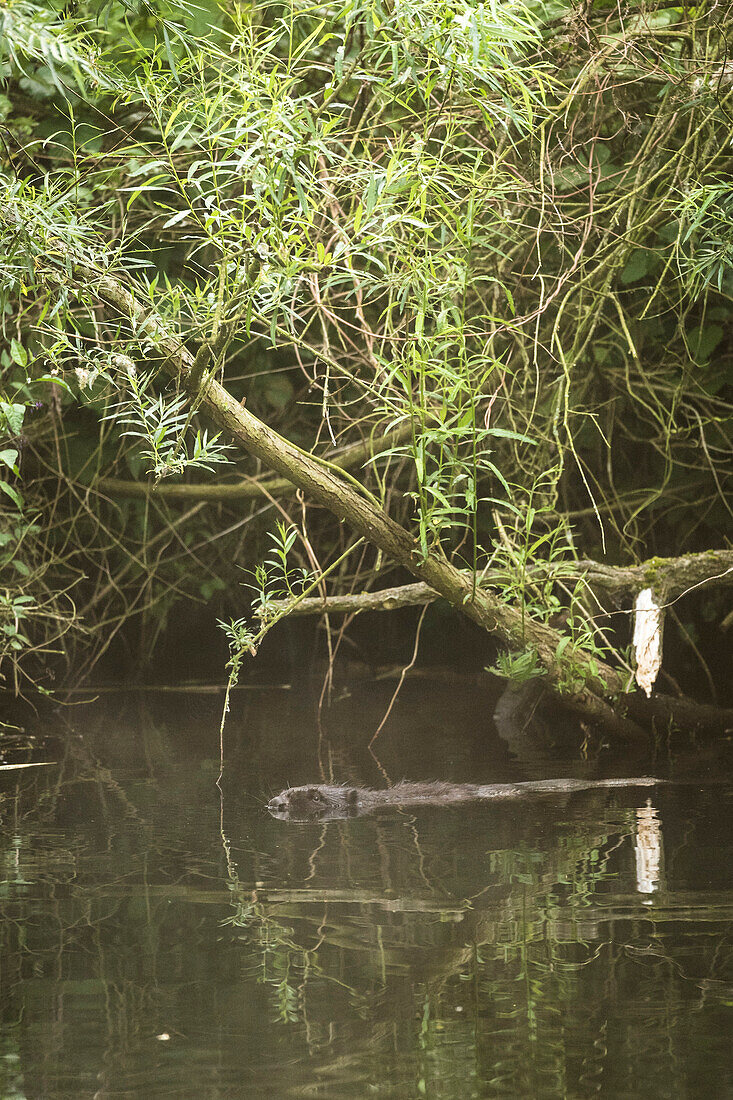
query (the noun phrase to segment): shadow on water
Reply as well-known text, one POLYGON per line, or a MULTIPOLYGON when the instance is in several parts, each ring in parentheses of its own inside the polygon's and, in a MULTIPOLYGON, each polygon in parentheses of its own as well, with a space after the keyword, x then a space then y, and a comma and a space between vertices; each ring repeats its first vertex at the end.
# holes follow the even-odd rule
MULTIPOLYGON (((340 780, 375 786, 384 781, 365 747, 391 695, 392 684, 360 684, 328 711, 320 735, 307 692, 241 692, 226 732, 227 760, 221 795, 218 789, 218 698, 115 694, 59 717, 53 768, 0 775, 2 1010, 0 1038, 0 1096, 10 1098, 414 1097, 699 1097, 731 1095, 730 1043, 733 996, 730 790, 721 781, 726 761, 702 766, 699 750, 637 749, 635 772, 700 780, 650 789, 591 790, 570 797, 381 813, 328 823, 286 823, 269 817, 263 802, 280 787, 332 773, 340 780)), ((486 782, 545 777, 624 774, 624 762, 581 760, 574 740, 517 760, 490 721, 496 701, 478 686, 450 687, 425 681, 407 685, 378 744, 380 764, 392 778, 440 778, 486 782)))

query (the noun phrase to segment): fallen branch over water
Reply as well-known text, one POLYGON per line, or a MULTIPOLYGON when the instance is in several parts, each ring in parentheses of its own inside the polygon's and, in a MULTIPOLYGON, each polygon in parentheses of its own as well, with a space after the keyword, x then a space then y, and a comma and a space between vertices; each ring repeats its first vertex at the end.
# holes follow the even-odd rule
MULTIPOLYGON (((206 378, 192 395, 199 407, 236 443, 304 492, 308 498, 324 507, 453 604, 459 610, 514 650, 532 646, 551 683, 558 688, 567 681, 568 668, 555 657, 562 636, 544 624, 533 622, 489 592, 475 586, 470 578, 434 552, 423 558, 413 536, 375 504, 365 490, 338 469, 301 450, 257 418, 213 378, 206 378)), ((184 389, 189 389, 194 357, 177 335, 169 333, 159 318, 122 281, 68 255, 63 258, 90 294, 130 320, 135 331, 144 333, 156 346, 166 372, 184 389)), ((574 654, 576 680, 584 685, 563 698, 576 711, 617 730, 625 725, 604 696, 622 694, 626 681, 610 666, 591 661, 584 652, 574 654)), ((63 281, 56 271, 58 261, 49 260, 46 270, 47 277, 57 285, 63 281)), ((68 286, 67 272, 62 284, 68 286)))
MULTIPOLYGON (((172 334, 133 286, 78 258, 71 248, 56 241, 56 249, 36 258, 36 271, 56 287, 95 297, 106 309, 129 320, 133 330, 154 344, 165 370, 182 390, 237 444, 345 523, 512 650, 532 649, 546 674, 546 680, 576 712, 617 732, 633 733, 635 726, 621 719, 608 699, 624 694, 627 683, 619 672, 580 649, 563 654, 564 636, 549 626, 530 619, 473 580, 437 553, 422 555, 413 535, 389 516, 375 502, 371 494, 350 475, 298 448, 257 418, 213 378, 194 369, 199 362, 176 334, 172 334)), ((633 694, 623 699, 627 710, 645 722, 655 717, 655 702, 633 694)), ((17 232, 26 228, 14 209, 8 206, 0 209, 0 217, 17 232)), ((678 701, 669 700, 672 713, 678 701)))

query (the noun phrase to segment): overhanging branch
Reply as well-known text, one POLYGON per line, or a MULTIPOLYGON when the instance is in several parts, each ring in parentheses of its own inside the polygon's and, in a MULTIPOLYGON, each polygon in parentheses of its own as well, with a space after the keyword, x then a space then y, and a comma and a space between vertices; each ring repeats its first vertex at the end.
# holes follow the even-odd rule
MULTIPOLYGON (((514 650, 532 646, 552 685, 559 688, 567 679, 568 667, 555 658, 562 636, 548 626, 529 619, 491 593, 476 586, 472 580, 436 553, 423 558, 413 536, 372 502, 350 481, 285 439, 251 413, 214 379, 208 379, 193 395, 204 412, 238 444, 305 493, 308 498, 332 512, 478 624, 514 650)), ((129 318, 136 329, 154 340, 165 370, 179 385, 187 390, 194 357, 178 337, 169 333, 159 319, 120 280, 67 255, 76 275, 84 281, 86 291, 129 318)), ((575 680, 585 685, 564 697, 568 704, 588 717, 618 728, 619 720, 603 694, 622 694, 625 684, 614 668, 597 661, 592 665, 587 654, 579 650, 573 654, 575 680)), ((56 284, 68 281, 49 263, 46 270, 56 284)))
MULTIPOLYGON (((150 308, 135 297, 132 287, 76 258, 70 250, 59 249, 36 261, 48 280, 69 290, 72 270, 85 292, 129 319, 137 333, 144 333, 155 343, 166 371, 236 443, 303 492, 315 503, 325 507, 488 632, 496 636, 511 649, 533 648, 547 675, 547 680, 576 711, 618 732, 638 730, 633 723, 624 724, 605 697, 623 695, 625 682, 616 670, 577 649, 560 661, 556 656, 563 636, 548 626, 530 619, 476 583, 438 554, 422 556, 413 536, 372 502, 373 498, 346 474, 303 451, 259 420, 214 379, 205 379, 201 387, 192 392, 190 381, 194 358, 177 335, 171 335, 150 308), (566 695, 569 671, 576 687, 566 695)), ((658 711, 658 698, 647 701, 636 694, 625 696, 625 706, 646 721, 658 711)), ((17 230, 17 215, 6 210, 0 213, 17 230)))
MULTIPOLYGON (((655 558, 636 566, 615 567, 589 560, 571 562, 538 564, 528 570, 526 576, 528 581, 564 580, 574 584, 581 581, 593 592, 607 594, 615 603, 630 597, 646 586, 659 591, 666 605, 703 586, 710 587, 733 585, 733 550, 720 550, 672 558, 655 558)), ((292 613, 299 616, 321 614, 354 614, 365 611, 389 611, 408 606, 422 606, 439 598, 439 594, 427 584, 419 582, 371 592, 308 598, 293 606, 292 613)), ((481 588, 504 582, 507 576, 505 571, 489 570, 481 575, 481 588)), ((272 600, 267 607, 281 612, 287 605, 288 601, 272 600)))

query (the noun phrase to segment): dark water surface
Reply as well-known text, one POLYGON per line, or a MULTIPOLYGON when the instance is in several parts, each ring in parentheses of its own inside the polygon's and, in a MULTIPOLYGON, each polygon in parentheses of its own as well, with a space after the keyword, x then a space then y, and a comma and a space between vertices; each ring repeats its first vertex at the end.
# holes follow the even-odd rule
POLYGON ((595 744, 584 760, 577 738, 534 752, 519 727, 502 726, 514 749, 496 735, 488 689, 426 680, 407 684, 375 750, 390 780, 432 778, 485 782, 547 777, 645 774, 692 779, 656 789, 595 791, 573 796, 380 814, 324 824, 289 824, 269 818, 262 803, 284 785, 319 779, 319 766, 340 780, 377 786, 386 782, 365 746, 385 710, 393 684, 357 684, 324 715, 320 737, 310 691, 239 692, 225 736, 227 761, 221 797, 218 788, 218 698, 121 693, 67 711, 35 735, 60 735, 51 750, 55 767, 0 775, 1 937, 0 1097, 35 1098, 423 1097, 459 1100, 469 1097, 723 1097, 733 1095, 731 1048, 733 1037, 733 836, 729 758, 684 738, 617 757, 595 744))

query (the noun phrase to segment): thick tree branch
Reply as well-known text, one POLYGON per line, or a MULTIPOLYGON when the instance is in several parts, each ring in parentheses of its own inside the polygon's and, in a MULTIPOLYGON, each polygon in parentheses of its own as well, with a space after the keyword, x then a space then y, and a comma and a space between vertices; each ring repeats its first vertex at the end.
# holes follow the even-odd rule
MULTIPOLYGON (((719 550, 673 558, 655 558, 636 566, 624 567, 609 566, 590 560, 571 562, 538 564, 527 571, 527 580, 540 582, 550 579, 562 579, 575 583, 582 580, 593 592, 604 592, 616 602, 631 597, 644 587, 653 587, 668 604, 702 586, 709 587, 733 585, 733 550, 719 550)), ((364 611, 390 611, 400 607, 424 605, 438 599, 438 593, 424 583, 419 582, 371 592, 304 599, 292 608, 295 615, 334 614, 352 614, 364 611)), ((506 572, 490 570, 481 575, 481 587, 497 584, 506 579, 506 572)), ((287 605, 287 601, 272 600, 268 607, 280 611, 287 605)))

